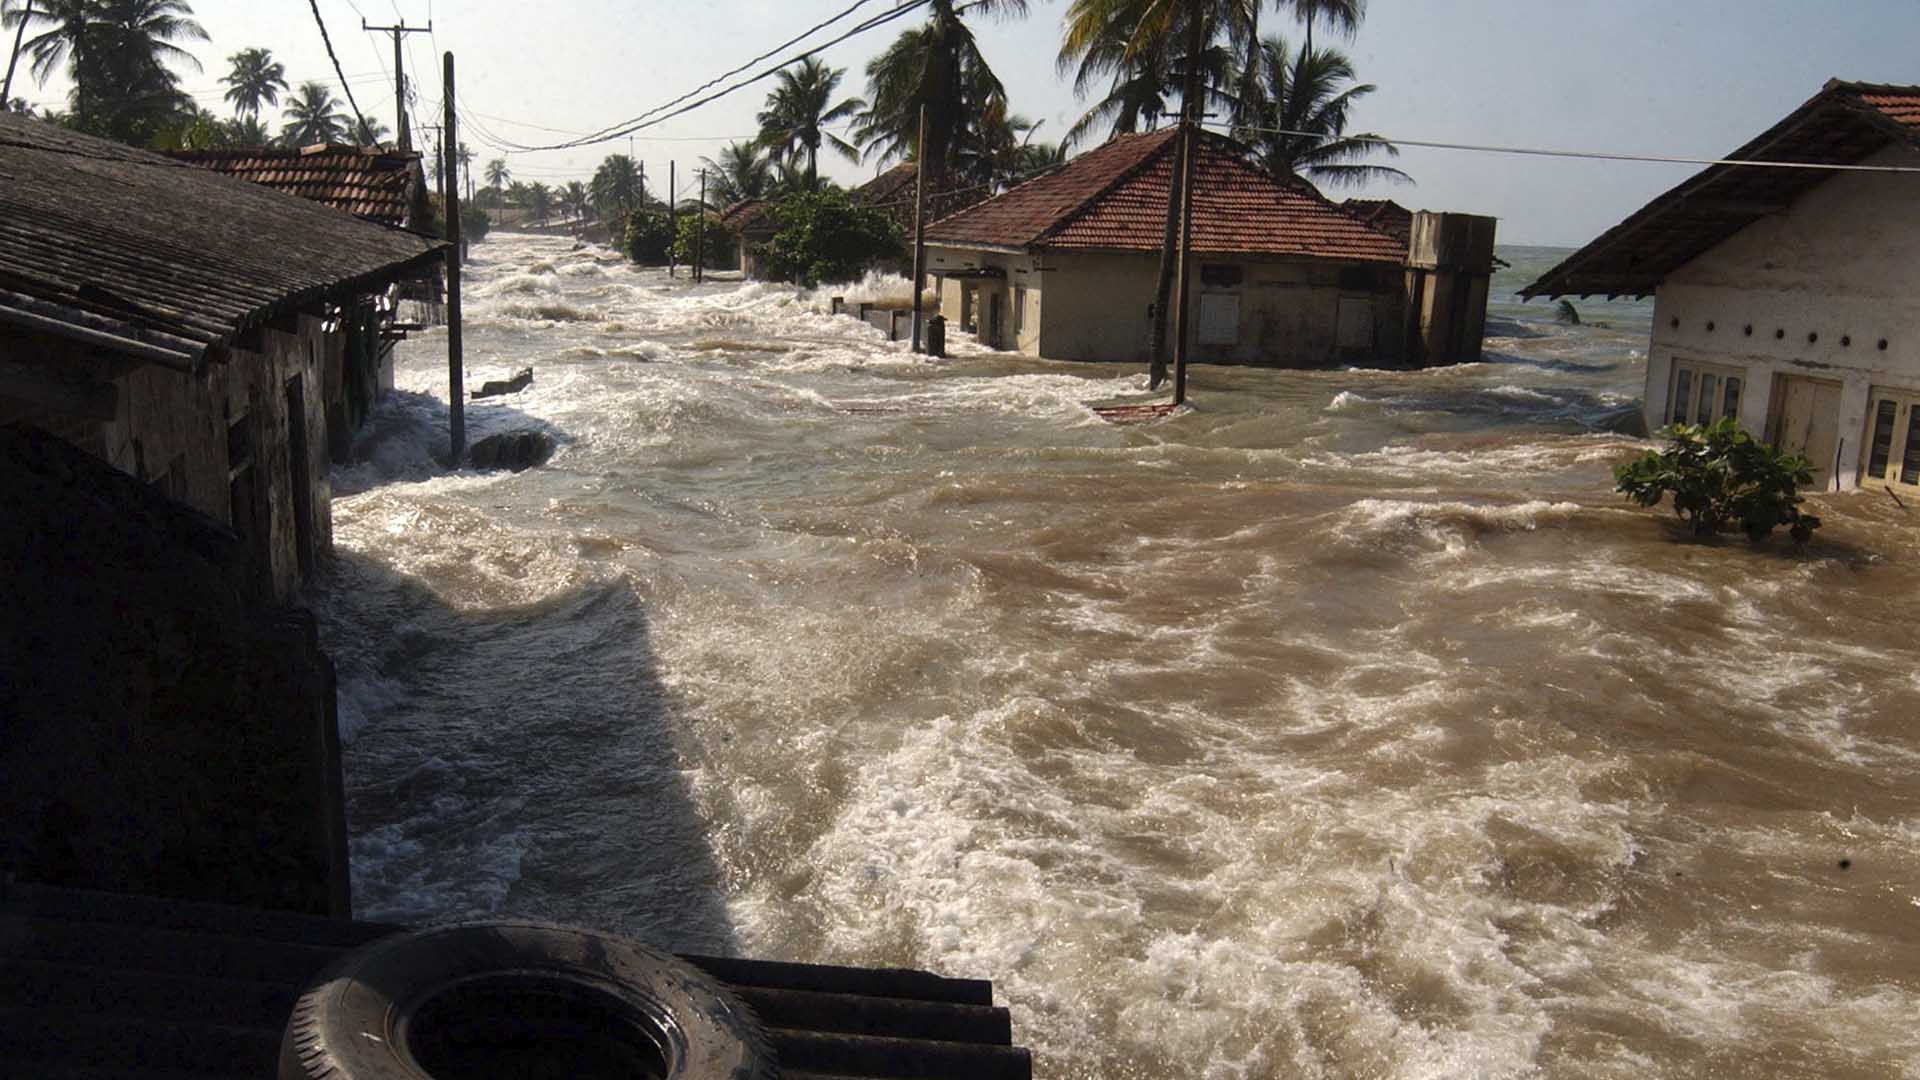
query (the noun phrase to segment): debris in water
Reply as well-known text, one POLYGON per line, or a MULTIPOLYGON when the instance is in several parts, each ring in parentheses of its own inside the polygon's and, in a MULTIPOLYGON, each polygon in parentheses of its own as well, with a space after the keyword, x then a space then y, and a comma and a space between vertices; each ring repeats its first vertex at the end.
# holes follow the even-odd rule
POLYGON ((473 400, 516 393, 526 388, 533 380, 534 372, 530 366, 522 369, 510 378, 505 380, 490 380, 484 383, 481 388, 471 393, 473 400))

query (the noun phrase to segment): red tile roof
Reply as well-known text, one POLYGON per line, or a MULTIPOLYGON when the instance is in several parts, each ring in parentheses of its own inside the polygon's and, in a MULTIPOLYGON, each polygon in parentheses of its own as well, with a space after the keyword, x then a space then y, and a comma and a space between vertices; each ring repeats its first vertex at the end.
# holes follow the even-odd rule
POLYGON ((770 214, 771 206, 767 200, 759 198, 746 198, 738 201, 727 207, 718 214, 718 219, 738 232, 772 230, 773 224, 770 214))
MULTIPOLYGON (((851 191, 854 201, 881 211, 905 234, 913 229, 918 170, 915 162, 901 162, 851 191)), ((926 211, 928 222, 935 221, 982 202, 991 194, 991 185, 972 183, 964 177, 951 173, 942 179, 935 179, 929 187, 926 211)))
POLYGON ((1342 208, 1366 224, 1394 236, 1402 245, 1410 244, 1414 213, 1390 199, 1375 199, 1349 198, 1340 204, 1342 208))
POLYGON ((231 175, 286 193, 331 206, 364 219, 398 227, 407 225, 420 175, 420 155, 336 145, 317 145, 298 149, 260 149, 171 152, 171 156, 198 166, 231 175))
MULTIPOLYGON (((966 211, 944 218, 928 229, 928 242, 958 246, 1158 252, 1162 247, 1177 128, 1118 137, 1055 171, 1027 182, 966 211)), ((1343 211, 1303 180, 1279 181, 1245 160, 1227 138, 1202 132, 1196 170, 1192 248, 1200 252, 1401 264, 1406 257, 1405 245, 1343 211)))
MULTIPOLYGON (((1519 291, 1523 297, 1572 295, 1651 296, 1665 277, 1775 209, 1782 208, 1836 174, 1824 170, 1712 165, 1661 195, 1519 291)), ((1896 145, 1920 150, 1920 87, 1861 83, 1829 79, 1820 92, 1762 134, 1727 155, 1730 160, 1854 165, 1896 145)), ((1912 212, 1907 206, 1887 206, 1887 213, 1912 212)))

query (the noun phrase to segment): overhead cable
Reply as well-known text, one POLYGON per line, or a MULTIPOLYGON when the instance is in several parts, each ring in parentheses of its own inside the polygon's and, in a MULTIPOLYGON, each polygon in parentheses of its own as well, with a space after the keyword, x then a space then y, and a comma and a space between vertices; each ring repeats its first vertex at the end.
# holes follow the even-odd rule
POLYGON ((1405 146, 1476 152, 1596 160, 1740 167, 1892 173, 1920 173, 1920 166, 1874 165, 1652 155, 1472 144, 1398 138, 1382 135, 1335 136, 1324 133, 1275 128, 1235 127, 1234 131, 1310 138, 1326 141, 1341 137, 1396 147, 1405 146))
POLYGON ((331 42, 330 37, 319 9, 317 0, 310 0, 312 11, 322 36, 323 42, 358 122, 359 126, 355 132, 357 144, 359 132, 367 129, 366 122, 355 101, 331 42))

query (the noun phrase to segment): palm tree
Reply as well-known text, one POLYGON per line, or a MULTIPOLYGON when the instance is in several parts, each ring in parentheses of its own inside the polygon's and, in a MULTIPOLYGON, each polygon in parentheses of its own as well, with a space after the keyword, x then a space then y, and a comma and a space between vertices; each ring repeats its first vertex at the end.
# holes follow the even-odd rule
POLYGON ((590 196, 586 186, 583 182, 576 180, 567 183, 560 195, 560 200, 567 213, 575 219, 583 219, 590 204, 590 196))
POLYGON ((175 42, 208 39, 185 0, 38 0, 31 9, 12 10, 0 17, 0 29, 43 27, 41 32, 25 40, 23 47, 32 58, 31 70, 40 85, 64 62, 73 86, 70 96, 75 124, 83 129, 124 141, 146 143, 187 113, 192 100, 178 90, 178 79, 166 65, 179 62, 199 71, 199 61, 175 42))
POLYGON ((375 146, 383 142, 390 129, 375 117, 363 115, 354 124, 352 129, 353 141, 360 146, 375 146))
POLYGON ((476 158, 475 154, 468 144, 463 142, 458 145, 455 157, 456 162, 464 177, 467 197, 470 202, 474 196, 474 190, 471 166, 476 158))
POLYGON ((1397 157, 1397 148, 1374 135, 1346 135, 1345 131, 1352 105, 1375 89, 1372 84, 1357 84, 1350 60, 1336 49, 1303 49, 1295 56, 1282 38, 1271 36, 1263 40, 1255 56, 1256 71, 1249 81, 1255 88, 1255 97, 1234 110, 1248 120, 1235 134, 1253 149, 1261 164, 1275 177, 1303 175, 1315 182, 1336 185, 1355 185, 1374 180, 1411 181, 1403 171, 1386 166, 1367 164, 1358 160, 1377 150, 1397 157))
POLYGON ((834 105, 831 100, 845 72, 831 68, 816 58, 809 57, 778 72, 778 84, 768 97, 766 108, 758 114, 760 143, 777 156, 793 163, 805 155, 809 182, 817 182, 817 156, 823 140, 851 161, 859 161, 859 151, 847 141, 822 130, 823 126, 855 116, 864 103, 856 98, 846 98, 834 105))
POLYGON ((607 156, 595 172, 590 185, 593 198, 603 215, 610 215, 616 208, 623 215, 636 206, 644 205, 645 197, 644 187, 638 168, 629 156, 621 154, 607 156))
POLYGON ((288 145, 296 147, 322 143, 345 142, 349 133, 349 123, 338 110, 338 102, 324 83, 309 81, 300 85, 295 93, 288 98, 283 113, 282 141, 288 145))
POLYGON ((483 175, 487 183, 496 193, 500 193, 504 185, 511 180, 511 172, 504 158, 498 158, 490 161, 485 166, 483 175))
POLYGON ((553 200, 553 191, 545 183, 535 182, 527 187, 525 194, 525 205, 533 219, 544 223, 551 215, 553 200))
MULTIPOLYGON (((1005 111, 1005 91, 978 49, 972 33, 958 15, 953 0, 932 0, 929 20, 923 27, 907 30, 868 65, 868 108, 860 115, 855 134, 870 159, 910 158, 918 142, 921 110, 925 107, 925 165, 930 175, 941 176, 947 171, 947 159, 965 127, 976 125, 993 107, 1005 111)), ((998 17, 1025 16, 1029 0, 977 0, 967 9, 998 17)))
POLYGON ((1324 18, 1335 32, 1350 40, 1357 31, 1365 15, 1366 0, 1280 0, 1282 6, 1289 8, 1305 27, 1303 53, 1313 52, 1313 27, 1319 19, 1324 18))
POLYGON ((238 148, 256 148, 268 146, 272 141, 272 136, 256 116, 240 116, 227 123, 227 138, 231 146, 238 148))
POLYGON ((234 106, 236 115, 257 117, 262 103, 278 106, 280 92, 288 90, 283 64, 273 60, 268 49, 247 48, 228 57, 231 68, 230 73, 221 80, 230 86, 223 97, 234 106))
POLYGON ((1075 95, 1084 98, 1102 77, 1111 77, 1110 90, 1071 127, 1062 141, 1067 145, 1077 145, 1103 124, 1108 126, 1109 135, 1128 134, 1157 129, 1174 86, 1166 49, 1138 49, 1128 53, 1129 35, 1126 27, 1111 23, 1101 25, 1097 37, 1086 45, 1076 57, 1063 46, 1057 62, 1061 74, 1073 69, 1075 95))
POLYGON ((702 158, 701 162, 707 173, 707 184, 712 200, 725 207, 745 199, 764 197, 773 184, 772 162, 762 154, 758 142, 733 142, 721 151, 719 159, 702 158))

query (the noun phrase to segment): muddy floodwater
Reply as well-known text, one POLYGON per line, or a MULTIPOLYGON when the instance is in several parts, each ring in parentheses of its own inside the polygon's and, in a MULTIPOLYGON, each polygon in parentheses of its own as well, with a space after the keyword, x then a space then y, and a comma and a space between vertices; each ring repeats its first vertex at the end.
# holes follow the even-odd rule
POLYGON ((1139 367, 1038 362, 972 349, 932 362, 785 286, 677 281, 563 240, 504 236, 478 244, 468 275, 469 384, 535 367, 528 390, 468 407, 472 433, 540 428, 560 445, 548 465, 522 474, 445 473, 445 331, 400 346, 399 391, 380 406, 354 465, 335 472, 335 561, 316 599, 340 673, 358 914, 410 922, 511 914, 606 927, 673 948, 991 977, 1042 1077, 1920 1077, 1920 515, 1879 494, 1816 498, 1825 526, 1810 546, 1695 543, 1612 493, 1609 467, 1650 445, 1618 432, 1641 398, 1648 306, 1586 303, 1577 329, 1507 297, 1558 253, 1505 248, 1485 362, 1429 371, 1195 369, 1190 410, 1158 422, 1114 427, 1088 406, 1145 389, 1139 367))

